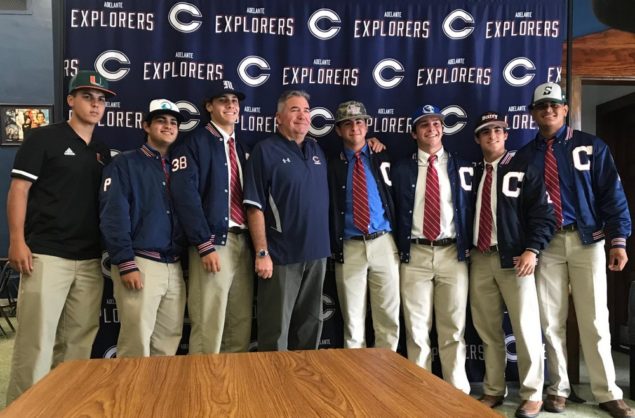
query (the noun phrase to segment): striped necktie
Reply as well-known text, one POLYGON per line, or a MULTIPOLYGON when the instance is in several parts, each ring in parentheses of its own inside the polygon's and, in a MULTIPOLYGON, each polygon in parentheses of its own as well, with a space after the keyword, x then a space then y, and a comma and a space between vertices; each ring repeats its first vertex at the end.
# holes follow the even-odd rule
POLYGON ((556 138, 552 138, 547 141, 547 148, 545 154, 545 183, 547 191, 553 207, 557 228, 561 228, 563 221, 561 199, 557 161, 554 154, 553 145, 556 138))
POLYGON ((229 148, 230 172, 230 189, 231 193, 230 212, 231 220, 235 222, 236 224, 241 225, 245 224, 245 216, 244 207, 242 203, 243 199, 243 193, 242 186, 240 181, 236 151, 235 146, 235 141, 233 137, 230 137, 228 142, 229 148))
POLYGON ((434 155, 431 155, 428 159, 428 166, 426 180, 424 203, 423 233, 426 238, 432 241, 436 239, 440 233, 440 197, 439 180, 437 170, 434 164, 438 156, 434 155))
POLYGON ((479 226, 477 248, 482 252, 488 251, 491 243, 491 237, 493 221, 491 206, 491 198, 492 178, 493 166, 490 164, 486 164, 486 174, 482 191, 479 221, 479 226))
POLYGON ((364 235, 369 233, 370 215, 367 189, 366 176, 363 163, 361 159, 360 152, 355 153, 355 161, 353 169, 352 181, 353 213, 353 222, 356 228, 360 230, 364 235))

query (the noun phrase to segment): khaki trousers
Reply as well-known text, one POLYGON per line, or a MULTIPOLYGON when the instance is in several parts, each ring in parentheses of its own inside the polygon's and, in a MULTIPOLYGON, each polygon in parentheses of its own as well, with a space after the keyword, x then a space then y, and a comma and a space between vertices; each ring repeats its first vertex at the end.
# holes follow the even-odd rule
POLYGON ((7 404, 15 399, 62 361, 90 358, 93 341, 98 330, 103 288, 103 280, 100 259, 80 260, 72 260, 41 254, 33 254, 33 272, 29 274, 22 274, 18 296, 17 315, 19 326, 16 333, 11 372, 7 393, 7 404))
POLYGON ((216 251, 220 259, 220 272, 210 273, 203 268, 197 249, 192 246, 189 251, 188 312, 192 323, 189 344, 189 353, 247 352, 250 346, 253 310, 254 264, 247 233, 239 234, 228 233, 226 246, 217 246, 216 251))
POLYGON ((603 241, 588 245, 583 245, 577 231, 557 232, 548 247, 542 253, 536 274, 542 326, 547 352, 547 361, 550 383, 547 393, 567 397, 570 393, 570 384, 567 372, 566 337, 566 321, 568 313, 569 286, 575 308, 583 354, 588 369, 592 392, 596 400, 601 403, 622 398, 622 392, 615 382, 615 371, 611 353, 611 344, 607 298, 606 258, 603 241))
POLYGON ((335 276, 339 301, 344 321, 344 348, 359 348, 366 347, 365 329, 367 306, 367 297, 369 293, 375 339, 375 347, 386 348, 396 351, 399 338, 399 262, 397 249, 391 234, 387 234, 370 241, 345 240, 343 247, 345 259, 343 263, 335 263, 335 276))
POLYGON ((537 294, 534 275, 518 277, 514 269, 502 269, 498 252, 483 254, 477 250, 472 250, 470 273, 470 301, 473 323, 483 342, 486 371, 484 379, 484 393, 493 396, 506 396, 505 374, 506 362, 505 334, 502 327, 504 310, 507 307, 515 338, 520 385, 519 395, 522 400, 541 401, 544 381, 544 357, 537 294))
POLYGON ((458 389, 466 393, 470 393, 470 386, 465 369, 466 349, 464 337, 466 318, 468 287, 468 270, 466 262, 458 262, 456 245, 436 247, 412 244, 410 263, 401 264, 401 296, 406 328, 408 359, 430 371, 432 362, 430 338, 429 334, 432 328, 432 318, 434 313, 443 378, 458 389))
POLYGON ((117 357, 143 357, 159 355, 175 355, 181 339, 186 299, 186 289, 180 262, 172 263, 159 262, 135 256, 135 262, 140 271, 144 289, 134 290, 126 288, 120 278, 119 270, 116 266, 112 266, 112 276, 114 292, 121 325, 117 345, 117 357))

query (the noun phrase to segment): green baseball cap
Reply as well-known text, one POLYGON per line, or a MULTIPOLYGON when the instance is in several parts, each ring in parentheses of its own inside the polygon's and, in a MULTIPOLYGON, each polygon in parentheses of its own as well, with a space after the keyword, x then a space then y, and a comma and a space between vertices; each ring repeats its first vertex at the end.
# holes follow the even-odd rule
POLYGON ((116 95, 109 87, 108 81, 96 71, 79 70, 76 75, 71 78, 68 89, 68 95, 79 89, 92 89, 101 91, 105 93, 108 98, 116 95))

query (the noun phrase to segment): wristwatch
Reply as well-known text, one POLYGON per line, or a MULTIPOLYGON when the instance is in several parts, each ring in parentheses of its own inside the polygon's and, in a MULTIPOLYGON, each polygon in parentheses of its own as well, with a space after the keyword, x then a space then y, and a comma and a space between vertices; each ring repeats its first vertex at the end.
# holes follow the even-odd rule
POLYGON ((269 255, 269 252, 265 249, 260 249, 257 253, 258 257, 263 258, 269 255))

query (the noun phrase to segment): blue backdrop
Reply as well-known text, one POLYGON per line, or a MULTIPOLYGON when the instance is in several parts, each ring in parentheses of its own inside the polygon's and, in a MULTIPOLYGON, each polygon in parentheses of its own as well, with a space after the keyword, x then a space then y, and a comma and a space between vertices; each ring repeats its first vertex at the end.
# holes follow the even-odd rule
MULTIPOLYGON (((226 78, 246 94, 237 126, 238 137, 251 144, 275 132, 274 116, 277 96, 285 89, 305 89, 311 96, 312 134, 328 152, 335 148, 334 115, 338 102, 354 99, 364 102, 372 119, 369 134, 385 142, 393 158, 407 157, 416 147, 409 133, 413 109, 424 104, 437 104, 446 116, 444 146, 471 161, 482 158, 472 136, 476 117, 488 109, 505 114, 511 128, 507 149, 517 148, 535 136, 535 126, 527 108, 534 87, 546 81, 560 82, 562 45, 566 30, 566 2, 562 0, 469 0, 440 2, 432 0, 335 0, 171 1, 132 0, 125 1, 65 0, 65 85, 78 69, 95 69, 108 79, 118 95, 109 102, 98 135, 116 151, 138 147, 144 140, 140 125, 151 98, 167 98, 177 103, 188 119, 181 127, 182 135, 207 120, 202 105, 210 79, 226 78)), ((325 325, 322 347, 342 346, 341 321, 332 273, 328 275, 324 293, 325 325)), ((118 320, 108 278, 105 293, 102 327, 93 354, 97 356, 113 356, 118 320)), ((471 381, 483 378, 482 347, 473 328, 468 330, 468 371, 471 381)), ((514 339, 510 334, 506 340, 512 367, 515 359, 514 339)), ((508 368, 508 379, 516 376, 515 367, 508 368)))

